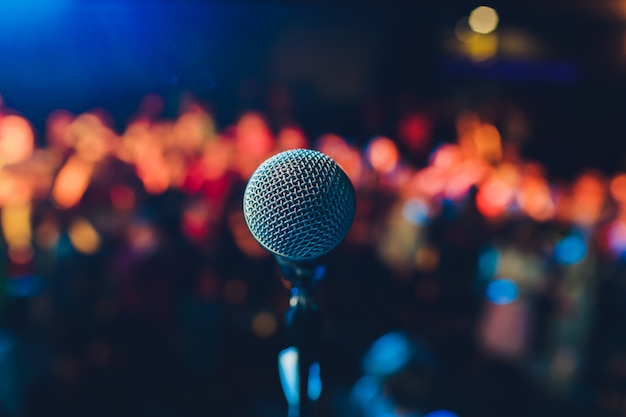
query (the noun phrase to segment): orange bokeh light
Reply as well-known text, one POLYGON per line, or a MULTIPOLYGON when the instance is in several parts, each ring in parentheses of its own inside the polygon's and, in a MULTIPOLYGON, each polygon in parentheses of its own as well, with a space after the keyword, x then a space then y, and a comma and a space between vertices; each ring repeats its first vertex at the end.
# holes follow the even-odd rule
POLYGON ((606 199, 607 191, 606 183, 600 174, 595 172, 589 172, 581 175, 574 184, 572 190, 572 198, 570 210, 570 220, 583 226, 590 227, 598 221, 601 215, 604 205, 606 199))
POLYGON ((430 159, 431 161, 431 165, 444 169, 453 169, 460 163, 462 159, 462 155, 460 150, 457 145, 446 144, 438 148, 433 154, 430 159))
POLYGON ((431 198, 438 197, 444 192, 448 183, 448 175, 446 171, 440 168, 433 166, 429 166, 416 173, 413 180, 413 185, 418 193, 425 195, 431 198))
POLYGON ((498 178, 491 178, 481 186, 476 196, 476 203, 479 210, 485 217, 497 217, 504 213, 508 205, 512 200, 514 196, 514 193, 510 186, 504 181, 498 178))
POLYGON ((360 150, 348 144, 344 139, 337 135, 331 134, 326 134, 321 136, 317 142, 317 149, 321 152, 327 155, 336 161, 344 170, 355 186, 358 185, 361 179, 363 172, 363 161, 360 150))
POLYGON ((10 116, 0 117, 0 163, 8 165, 26 161, 32 155, 34 148, 34 135, 33 130, 30 124, 25 118, 15 115, 8 115, 10 116))
POLYGON ((274 140, 270 130, 264 118, 259 113, 249 112, 243 115, 239 120, 236 126, 236 133, 239 151, 254 157, 263 157, 269 155, 273 148, 274 144, 274 140))
POLYGON ((84 194, 89 184, 93 170, 93 165, 73 155, 61 169, 58 174, 54 183, 52 191, 52 199, 60 208, 69 208, 75 206, 80 200, 84 194))
POLYGON ((74 119, 70 127, 73 137, 74 142, 73 144, 77 154, 86 161, 92 162, 96 162, 101 160, 108 155, 112 148, 115 134, 110 128, 106 126, 101 117, 93 113, 87 113, 81 115, 74 119))
POLYGON ((610 187, 610 191, 612 196, 617 202, 622 203, 626 203, 626 173, 621 173, 616 176, 611 180, 610 187))
POLYGON ((286 127, 281 130, 278 135, 276 147, 278 152, 284 151, 292 149, 299 149, 308 147, 308 142, 303 132, 299 128, 293 127, 286 127))
POLYGON ((555 213, 555 205, 551 193, 550 187, 545 179, 538 177, 529 177, 522 180, 521 189, 518 198, 518 202, 522 210, 535 220, 540 221, 544 221, 553 217, 555 213))
POLYGON ((383 174, 387 174, 393 171, 396 167, 399 161, 399 152, 397 147, 391 139, 384 137, 377 137, 372 140, 367 149, 367 158, 372 167, 378 172, 383 174))

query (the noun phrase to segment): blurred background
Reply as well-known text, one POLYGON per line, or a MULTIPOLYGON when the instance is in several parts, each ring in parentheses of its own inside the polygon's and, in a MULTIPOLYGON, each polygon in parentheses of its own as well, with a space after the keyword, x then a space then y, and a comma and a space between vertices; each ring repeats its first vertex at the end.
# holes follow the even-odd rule
POLYGON ((289 283, 282 280, 273 259, 252 239, 242 217, 242 191, 251 173, 265 159, 281 150, 315 148, 334 158, 347 172, 357 191, 357 215, 350 234, 334 252, 318 297, 326 319, 322 344, 320 416, 356 417, 626 416, 626 118, 626 3, 620 0, 532 1, 310 1, 216 2, 205 0, 117 1, 23 0, 0 3, 0 416, 154 416, 286 416, 287 408, 278 377, 277 354, 287 346, 284 316, 289 306, 289 283))

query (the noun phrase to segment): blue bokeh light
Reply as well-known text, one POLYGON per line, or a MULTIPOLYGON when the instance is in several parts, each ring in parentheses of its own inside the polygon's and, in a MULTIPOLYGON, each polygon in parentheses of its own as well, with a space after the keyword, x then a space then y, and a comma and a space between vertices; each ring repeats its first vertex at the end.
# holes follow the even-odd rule
POLYGON ((571 265, 579 262, 583 260, 587 253, 587 246, 582 236, 576 234, 572 234, 560 240, 554 247, 554 258, 560 263, 567 265, 571 265))
POLYGON ((458 417, 458 415, 450 411, 446 410, 438 410, 427 414, 423 417, 458 417))
POLYGON ((30 297, 38 295, 42 289, 42 284, 41 280, 38 276, 32 275, 25 276, 13 277, 8 280, 8 292, 10 296, 17 297, 30 297))
POLYGON ((299 393, 298 389, 299 385, 299 374, 298 369, 299 351, 294 347, 289 347, 279 353, 278 361, 279 365, 279 376, 285 397, 290 407, 297 407, 299 403, 299 393))
POLYGON ((504 305, 512 303, 517 299, 519 292, 517 285, 512 281, 508 279, 499 279, 493 281, 488 284, 486 292, 487 299, 491 302, 498 305, 504 305))
POLYGON ((308 396, 311 401, 317 401, 321 395, 322 387, 322 383, 320 375, 320 365, 316 362, 311 365, 309 370, 308 387, 308 396))
POLYGON ((364 371, 369 374, 380 376, 392 374, 398 371, 406 365, 412 357, 413 347, 407 338, 399 332, 391 332, 377 339, 365 356, 363 362, 364 371))
POLYGON ((359 403, 366 403, 376 398, 380 393, 380 387, 377 379, 371 376, 364 376, 359 379, 355 384, 352 390, 353 401, 354 400, 359 403))
POLYGON ((0 329, 0 361, 14 348, 15 344, 15 338, 8 332, 6 330, 0 329))
POLYGON ((481 278, 486 279, 491 279, 496 275, 499 268, 500 259, 500 255, 497 249, 491 247, 484 250, 480 255, 478 261, 478 267, 481 278))
POLYGON ((429 214, 429 209, 427 205, 423 200, 415 198, 411 198, 404 203, 403 208, 403 217, 410 223, 416 225, 420 225, 424 223, 427 219, 429 214))

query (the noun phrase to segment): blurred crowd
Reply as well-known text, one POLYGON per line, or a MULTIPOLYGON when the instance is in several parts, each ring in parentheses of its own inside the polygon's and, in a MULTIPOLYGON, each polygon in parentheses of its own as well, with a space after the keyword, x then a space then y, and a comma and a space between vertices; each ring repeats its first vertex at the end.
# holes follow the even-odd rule
POLYGON ((255 242, 244 223, 241 197, 247 180, 260 163, 277 152, 297 148, 315 148, 336 160, 351 178, 357 193, 357 213, 351 232, 330 259, 328 275, 319 293, 327 322, 321 365, 324 389, 320 406, 326 415, 345 416, 421 415, 441 409, 462 417, 500 415, 626 415, 626 341, 623 336, 626 238, 626 172, 611 175, 590 169, 569 182, 551 179, 545 166, 522 158, 522 145, 531 133, 523 114, 515 110, 499 115, 465 109, 455 113, 450 137, 437 138, 439 121, 430 111, 414 108, 399 117, 395 134, 355 142, 331 132, 312 139, 296 124, 274 127, 260 112, 244 112, 233 125, 219 128, 208 105, 190 98, 182 99, 176 118, 163 117, 164 99, 148 94, 120 133, 108 113, 100 109, 77 115, 59 109, 49 115, 44 132, 36 132, 29 120, 10 108, 0 108, 0 217, 2 231, 0 313, 0 415, 185 416, 216 415, 277 416, 286 413, 276 369, 276 355, 284 343, 283 316, 287 309, 289 293, 270 255, 255 242), (376 346, 381 337, 401 342, 376 346), (405 348, 395 331, 408 335, 405 348), (379 396, 386 406, 369 407, 379 396))

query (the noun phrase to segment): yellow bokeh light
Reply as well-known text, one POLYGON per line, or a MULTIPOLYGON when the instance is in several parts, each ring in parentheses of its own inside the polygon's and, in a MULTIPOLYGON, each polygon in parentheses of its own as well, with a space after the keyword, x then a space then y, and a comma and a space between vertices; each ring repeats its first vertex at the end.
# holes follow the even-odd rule
POLYGON ((91 254, 96 252, 100 245, 100 238, 97 232, 91 224, 86 220, 82 218, 79 218, 72 223, 68 232, 69 238, 73 247, 78 251, 85 254, 91 254))
POLYGON ((475 9, 470 13, 468 22, 471 29, 475 32, 481 34, 488 34, 494 31, 497 27, 499 19, 497 12, 492 8, 485 6, 480 6, 475 9))
POLYGON ((31 204, 24 204, 22 205, 12 205, 4 207, 1 213, 1 223, 4 236, 10 246, 26 246, 30 244, 31 236, 31 225, 30 221, 31 217, 31 204))
POLYGON ((475 39, 477 33, 472 30, 469 25, 468 17, 464 17, 458 21, 455 27, 455 34, 458 40, 462 42, 469 42, 475 39))
POLYGON ((502 150, 501 137, 499 132, 495 126, 491 124, 482 124, 480 128, 475 131, 474 138, 475 145, 479 157, 487 161, 494 162, 499 161, 502 157, 502 150))
POLYGON ((254 316, 251 324, 253 332, 257 336, 261 338, 269 338, 274 334, 277 329, 277 323, 276 319, 272 313, 268 312, 261 312, 254 316))
POLYGON ((473 39, 464 44, 465 51, 473 60, 478 62, 487 61, 494 57, 497 54, 499 45, 499 37, 495 34, 488 34, 486 35, 478 35, 473 39))

